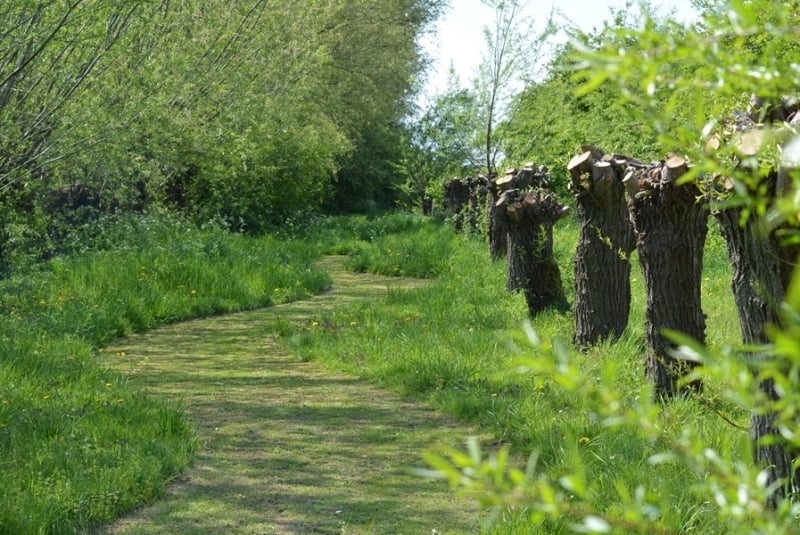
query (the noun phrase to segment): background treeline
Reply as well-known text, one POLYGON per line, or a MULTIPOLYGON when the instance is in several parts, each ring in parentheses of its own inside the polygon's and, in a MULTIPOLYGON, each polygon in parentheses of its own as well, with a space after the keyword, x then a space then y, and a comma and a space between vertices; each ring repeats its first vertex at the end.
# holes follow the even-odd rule
MULTIPOLYGON (((695 0, 697 19, 690 27, 673 20, 668 10, 646 2, 610 10, 592 31, 584 31, 555 16, 554 23, 563 38, 558 45, 546 29, 535 46, 542 61, 532 72, 518 71, 511 81, 521 87, 505 104, 494 132, 499 171, 531 161, 548 167, 555 180, 553 187, 564 199, 571 197, 566 190, 569 179, 565 164, 586 144, 593 144, 646 161, 661 159, 668 152, 688 154, 702 152, 704 140, 693 134, 707 123, 720 124, 736 109, 745 110, 752 91, 769 99, 797 92, 791 79, 771 80, 745 68, 763 63, 766 56, 773 64, 790 64, 797 57, 797 47, 772 31, 732 30, 728 14, 733 3, 748 16, 748 23, 760 28, 793 26, 798 18, 797 7, 788 3, 752 2, 724 2, 717 0, 695 0), (657 54, 658 62, 648 55, 642 55, 641 68, 618 71, 627 62, 616 58, 607 69, 595 68, 586 58, 605 50, 634 51, 640 54, 657 54), (638 31, 678 43, 693 35, 699 55, 667 48, 647 50, 651 43, 640 42, 638 31), (741 69, 740 84, 726 83, 715 70, 713 49, 737 60, 741 69), (692 91, 684 90, 694 80, 692 91)), ((413 143, 409 146, 406 169, 411 190, 441 199, 444 184, 453 178, 486 173, 485 141, 487 96, 481 92, 485 74, 478 73, 474 79, 465 82, 454 78, 445 90, 430 101, 413 127, 413 143)), ((516 21, 517 39, 534 32, 529 20, 516 21)), ((526 2, 495 2, 501 11, 526 2)), ((506 43, 506 54, 513 57, 515 42, 506 43)), ((536 10, 537 22, 542 22, 548 13, 536 10)))
POLYGON ((391 0, 376 2, 328 0, 311 2, 291 0, 277 4, 260 0, 205 0, 138 2, 115 0, 26 1, 10 0, 0 5, 0 191, 2 234, 0 248, 5 269, 55 252, 66 227, 91 221, 99 213, 141 209, 158 202, 179 209, 201 223, 217 219, 233 230, 260 231, 299 211, 325 208, 351 211, 392 204, 397 193, 393 168, 403 143, 401 119, 409 114, 417 81, 425 65, 417 40, 439 14, 443 2, 431 0, 391 0))

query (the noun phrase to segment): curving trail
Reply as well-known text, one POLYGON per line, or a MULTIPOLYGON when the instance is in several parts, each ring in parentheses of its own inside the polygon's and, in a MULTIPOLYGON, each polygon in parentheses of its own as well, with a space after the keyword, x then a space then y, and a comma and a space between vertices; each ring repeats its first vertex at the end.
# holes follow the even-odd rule
POLYGON ((307 325, 316 313, 354 301, 383 298, 388 288, 413 287, 421 282, 345 272, 340 257, 323 259, 335 282, 331 291, 308 300, 254 311, 176 324, 125 339, 105 350, 110 365, 155 394, 181 401, 202 442, 194 466, 168 489, 164 498, 129 515, 100 531, 105 534, 391 534, 478 533, 478 512, 473 504, 456 498, 443 482, 430 482, 411 473, 411 468, 424 466, 419 453, 436 443, 460 445, 473 431, 428 408, 371 385, 355 377, 331 371, 286 352, 273 341, 277 329, 292 323, 307 325))

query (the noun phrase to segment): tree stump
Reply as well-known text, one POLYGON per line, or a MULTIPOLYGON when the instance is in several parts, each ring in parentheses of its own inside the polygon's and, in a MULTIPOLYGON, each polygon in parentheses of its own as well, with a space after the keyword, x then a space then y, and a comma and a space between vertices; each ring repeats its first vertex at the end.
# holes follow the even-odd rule
POLYGON ((470 232, 476 232, 478 228, 483 206, 488 192, 488 179, 480 175, 475 177, 459 178, 454 178, 444 185, 444 191, 443 208, 451 214, 455 229, 459 231, 463 230, 466 222, 470 232))
POLYGON ((489 181, 484 175, 479 175, 468 179, 469 193, 468 216, 469 230, 471 234, 476 234, 481 226, 481 222, 486 213, 484 209, 489 192, 489 181))
POLYGON ((550 183, 550 177, 545 166, 535 168, 533 163, 526 163, 522 170, 511 168, 507 169, 505 174, 501 177, 492 176, 489 180, 490 201, 488 215, 488 236, 490 259, 497 260, 507 255, 507 236, 508 230, 505 226, 503 219, 497 214, 497 203, 503 193, 509 189, 526 190, 530 188, 548 188, 550 183))
POLYGON ((444 189, 443 208, 452 216, 455 229, 460 231, 463 226, 463 213, 465 208, 469 203, 470 190, 468 181, 460 178, 454 178, 444 185, 444 189))
POLYGON ((679 392, 698 391, 702 386, 698 380, 679 387, 680 381, 696 366, 695 362, 675 358, 670 354, 675 347, 663 334, 664 329, 678 331, 692 337, 700 343, 705 343, 705 317, 701 305, 701 281, 704 245, 707 232, 707 211, 700 199, 700 190, 693 182, 678 186, 676 182, 687 170, 686 160, 679 157, 671 157, 665 162, 660 162, 629 172, 623 181, 630 197, 628 207, 637 241, 637 247, 646 290, 645 332, 647 345, 646 364, 646 376, 653 382, 655 395, 666 400, 679 392))
POLYGON ((631 297, 630 278, 630 255, 636 243, 632 224, 629 217, 622 178, 628 166, 628 159, 605 154, 595 147, 585 147, 586 151, 574 157, 567 166, 571 176, 570 189, 576 200, 577 212, 580 223, 579 239, 574 260, 575 299, 573 305, 575 327, 574 342, 580 349, 585 349, 603 339, 620 336, 628 324, 631 297))
MULTIPOLYGON (((739 318, 744 345, 762 345, 769 341, 765 333, 766 325, 780 325, 778 306, 782 300, 786 289, 782 282, 780 263, 780 247, 772 235, 765 235, 761 219, 751 217, 742 225, 740 208, 726 208, 715 213, 727 245, 728 253, 733 269, 732 288, 739 318)), ((788 452, 780 441, 769 440, 767 444, 763 443, 765 437, 778 438, 781 434, 774 424, 776 415, 770 411, 754 413, 751 417, 751 435, 754 441, 754 459, 757 465, 765 467, 768 474, 768 486, 782 482, 769 500, 774 507, 778 499, 800 489, 800 482, 792 464, 797 452, 788 452)), ((758 385, 770 400, 777 401, 779 397, 771 380, 764 380, 758 385)))
MULTIPOLYGON (((784 299, 797 258, 797 246, 781 244, 773 229, 768 226, 764 217, 752 213, 743 221, 741 208, 727 207, 714 212, 726 242, 728 253, 733 269, 732 288, 740 322, 743 344, 748 345, 762 345, 770 342, 764 328, 768 325, 781 325, 779 305, 784 299)), ((774 486, 775 491, 769 498, 768 505, 775 507, 780 500, 800 491, 800 475, 793 465, 800 454, 781 441, 781 434, 775 423, 777 414, 768 407, 752 413, 750 427, 756 465, 763 467, 768 473, 768 486, 774 486)), ((748 113, 735 112, 727 126, 737 137, 734 142, 739 158, 734 162, 737 166, 750 165, 746 171, 760 177, 761 171, 758 156, 764 138, 761 125, 755 123, 753 110, 763 110, 767 104, 753 96, 748 113)), ((759 180, 768 198, 775 199, 785 195, 789 189, 791 169, 784 167, 768 173, 759 180)), ((779 103, 768 108, 783 115, 777 118, 767 118, 767 122, 774 120, 786 120, 797 115, 797 108, 787 111, 787 100, 785 96, 779 103)), ((780 398, 772 379, 761 379, 758 386, 769 401, 777 402, 780 398)), ((713 181, 719 195, 724 199, 729 199, 734 183, 727 178, 713 181)), ((759 375, 759 357, 752 355, 755 375, 759 375)), ((759 119, 764 120, 763 114, 759 113, 759 119)), ((772 361, 771 366, 781 365, 772 361)))
POLYGON ((524 193, 516 189, 509 189, 501 195, 496 204, 498 218, 508 231, 507 264, 507 287, 509 291, 523 291, 531 316, 549 307, 562 307, 566 305, 566 300, 558 266, 553 255, 553 227, 556 222, 568 214, 569 208, 558 203, 554 194, 541 191, 532 191, 524 193))

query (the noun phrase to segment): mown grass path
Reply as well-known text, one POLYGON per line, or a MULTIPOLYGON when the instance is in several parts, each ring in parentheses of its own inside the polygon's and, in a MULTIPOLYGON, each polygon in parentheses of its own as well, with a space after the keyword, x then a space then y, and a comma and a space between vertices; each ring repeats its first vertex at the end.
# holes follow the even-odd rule
POLYGON ((436 443, 460 444, 471 431, 427 407, 375 387, 355 377, 333 372, 281 350, 274 340, 277 326, 289 323, 308 325, 317 313, 358 300, 381 299, 389 288, 411 287, 420 281, 345 272, 341 258, 325 258, 324 262, 335 280, 331 291, 308 300, 270 308, 173 325, 122 340, 105 350, 109 364, 157 395, 181 400, 200 437, 200 452, 194 466, 169 488, 164 498, 125 517, 100 532, 127 534, 229 534, 384 533, 388 534, 477 533, 478 515, 474 505, 454 497, 444 483, 421 479, 410 470, 424 465, 420 452, 436 443))

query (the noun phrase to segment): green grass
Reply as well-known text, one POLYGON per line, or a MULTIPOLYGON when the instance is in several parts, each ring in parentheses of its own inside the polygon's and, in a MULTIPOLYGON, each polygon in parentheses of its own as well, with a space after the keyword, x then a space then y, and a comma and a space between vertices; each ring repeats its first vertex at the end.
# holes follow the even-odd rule
MULTIPOLYGON (((153 499, 192 459, 198 445, 179 404, 150 396, 100 364, 95 349, 120 336, 181 320, 291 301, 323 290, 330 280, 311 264, 320 252, 348 254, 351 270, 433 277, 435 282, 413 291, 389 291, 386 300, 321 312, 314 319, 321 328, 276 325, 283 344, 295 353, 334 369, 357 373, 375 383, 431 404, 488 432, 522 457, 539 449, 544 468, 557 478, 579 460, 596 483, 597 503, 609 511, 617 507, 620 481, 632 489, 643 484, 663 505, 663 525, 708 534, 727 531, 691 486, 705 475, 675 465, 651 466, 644 461, 664 447, 632 427, 608 431, 593 419, 591 402, 540 376, 516 373, 513 364, 520 357, 549 358, 549 352, 531 346, 522 328, 528 314, 522 296, 506 293, 504 262, 491 262, 483 239, 456 235, 447 226, 415 216, 395 214, 381 218, 349 217, 317 219, 288 229, 279 239, 237 236, 213 229, 199 231, 174 218, 152 217, 113 222, 94 230, 90 246, 74 248, 81 254, 51 261, 30 273, 0 282, 0 467, 5 475, 0 486, 0 533, 79 533, 111 519, 134 504, 153 499)), ((613 385, 629 403, 648 394, 643 371, 644 290, 634 257, 631 321, 622 338, 581 353, 570 351, 570 359, 588 376, 613 385)), ((679 436, 684 428, 694 429, 708 444, 739 458, 749 459, 748 434, 728 425, 714 410, 746 426, 748 417, 718 397, 723 385, 711 383, 704 402, 682 400, 662 410, 663 437, 679 436)), ((739 339, 738 323, 730 290, 730 271, 723 241, 713 229, 707 242, 703 294, 710 348, 720 348, 739 339)), ((572 257, 577 237, 577 223, 567 219, 556 226, 555 249, 567 295, 572 300, 572 257)), ((543 340, 572 340, 572 314, 553 310, 536 316, 532 324, 543 340)), ((524 511, 508 511, 492 529, 494 533, 568 533, 568 521, 532 530, 524 511)))
MULTIPOLYGON (((642 485, 657 496, 662 506, 663 524, 679 531, 690 527, 700 533, 724 532, 701 498, 692 495, 691 487, 704 476, 675 465, 650 466, 646 459, 665 449, 665 441, 691 426, 706 444, 742 459, 750 458, 747 433, 729 426, 709 406, 747 427, 747 415, 733 406, 718 401, 715 396, 724 385, 708 384, 704 400, 680 400, 662 411, 663 440, 652 440, 636 428, 620 428, 610 432, 593 419, 591 402, 540 377, 514 372, 513 362, 520 357, 551 358, 548 353, 531 345, 522 329, 528 315, 522 296, 505 292, 505 262, 492 263, 481 239, 447 236, 447 249, 428 248, 416 252, 441 257, 444 251, 451 251, 435 283, 409 293, 391 295, 382 306, 355 306, 328 314, 321 321, 332 327, 283 338, 286 346, 330 367, 360 374, 372 381, 420 399, 492 433, 499 442, 510 444, 522 458, 535 449, 550 475, 567 474, 578 458, 595 484, 595 502, 608 511, 618 505, 620 481, 632 488, 642 485)), ((619 340, 599 345, 584 354, 570 349, 572 362, 589 377, 614 385, 630 403, 649 393, 644 377, 644 290, 635 254, 632 276, 633 297, 629 327, 619 340)), ((730 270, 722 237, 712 228, 706 249, 703 296, 708 320, 708 344, 713 350, 734 343, 739 339, 738 321, 730 289, 730 270)), ((555 251, 568 297, 572 299, 572 258, 577 237, 577 223, 569 219, 556 226, 555 251)), ((542 339, 569 344, 574 328, 571 313, 549 310, 533 319, 533 326, 542 339)), ((404 260, 393 254, 406 246, 407 237, 402 233, 362 245, 361 257, 370 259, 371 267, 404 260)), ((507 513, 493 533, 567 533, 567 525, 547 525, 533 532, 524 513, 507 513)), ((414 258, 416 265, 426 260, 414 258)))
POLYGON ((0 471, 0 533, 79 533, 110 519, 134 505, 159 495, 165 483, 188 465, 196 448, 193 431, 183 416, 179 405, 148 397, 120 376, 102 367, 94 349, 120 336, 178 320, 285 302, 320 292, 330 283, 326 274, 313 266, 316 250, 296 242, 248 238, 214 230, 198 231, 176 219, 150 221, 146 228, 141 221, 132 227, 114 229, 124 240, 114 249, 103 248, 69 258, 55 259, 25 275, 0 282, 0 471))
POLYGON ((290 304, 172 325, 120 340, 103 350, 109 363, 159 397, 181 399, 203 445, 194 466, 158 501, 121 518, 100 533, 156 534, 307 533, 375 533, 408 534, 431 533, 433 529, 443 534, 474 533, 478 522, 478 506, 465 499, 455 499, 445 481, 432 482, 418 476, 409 468, 425 466, 419 453, 436 444, 455 444, 476 431, 457 424, 454 419, 357 378, 332 371, 277 347, 272 333, 294 326, 309 330, 331 328, 314 318, 347 302, 374 303, 384 298, 388 283, 397 291, 416 285, 418 281, 347 272, 343 267, 344 259, 336 257, 320 261, 333 276, 335 291, 290 304))

